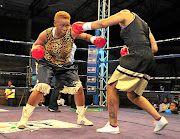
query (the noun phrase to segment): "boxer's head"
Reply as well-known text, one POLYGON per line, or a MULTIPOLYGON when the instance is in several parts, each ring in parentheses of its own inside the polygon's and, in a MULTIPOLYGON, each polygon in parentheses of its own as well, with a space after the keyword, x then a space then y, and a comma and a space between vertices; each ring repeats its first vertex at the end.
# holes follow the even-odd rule
POLYGON ((54 19, 54 25, 56 28, 57 34, 59 34, 61 36, 65 35, 70 25, 70 21, 71 17, 67 12, 63 11, 60 11, 56 13, 54 19))
POLYGON ((58 20, 56 19, 61 19, 62 18, 70 20, 71 18, 70 14, 64 11, 60 11, 56 13, 54 17, 54 21, 58 20))

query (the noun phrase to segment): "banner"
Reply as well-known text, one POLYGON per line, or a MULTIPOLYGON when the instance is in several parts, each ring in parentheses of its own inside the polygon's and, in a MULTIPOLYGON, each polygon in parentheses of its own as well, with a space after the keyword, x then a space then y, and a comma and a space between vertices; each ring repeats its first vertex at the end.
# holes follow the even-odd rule
POLYGON ((87 70, 87 94, 90 95, 94 95, 96 94, 97 84, 97 62, 98 48, 94 45, 89 45, 88 51, 88 55, 87 70))

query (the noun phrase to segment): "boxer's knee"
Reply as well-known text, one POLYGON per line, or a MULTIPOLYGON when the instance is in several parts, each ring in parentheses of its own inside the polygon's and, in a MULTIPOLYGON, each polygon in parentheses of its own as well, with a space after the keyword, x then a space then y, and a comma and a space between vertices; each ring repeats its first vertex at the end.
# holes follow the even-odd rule
POLYGON ((35 91, 40 92, 44 94, 44 96, 48 94, 49 94, 51 87, 51 86, 45 83, 40 83, 36 84, 32 90, 35 91))
POLYGON ((76 86, 72 87, 64 86, 63 90, 60 91, 60 93, 69 94, 73 95, 78 93, 79 91, 83 91, 83 89, 81 81, 79 81, 81 80, 77 81, 73 84, 76 86))
POLYGON ((115 89, 116 88, 117 80, 116 82, 109 84, 107 84, 107 90, 115 89))
POLYGON ((83 86, 82 86, 78 89, 78 93, 84 93, 83 86))
POLYGON ((134 101, 140 96, 138 95, 133 91, 131 92, 127 92, 127 96, 129 100, 134 101))

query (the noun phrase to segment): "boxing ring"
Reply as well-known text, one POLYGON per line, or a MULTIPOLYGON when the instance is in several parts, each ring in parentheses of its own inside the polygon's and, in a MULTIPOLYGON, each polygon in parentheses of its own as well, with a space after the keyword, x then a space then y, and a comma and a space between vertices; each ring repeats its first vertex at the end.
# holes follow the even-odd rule
MULTIPOLYGON (((33 56, 21 55, 10 54, 0 53, 0 56, 16 57, 21 58, 27 58, 31 61, 26 73, 16 72, 12 72, 0 71, 0 75, 4 74, 8 75, 21 76, 26 76, 27 82, 28 82, 26 86, 27 87, 15 87, 15 89, 17 89, 26 90, 31 89, 32 85, 35 85, 32 80, 33 76, 35 76, 35 69, 32 68, 32 62, 35 63, 35 61, 33 61, 33 56)), ((100 90, 100 86, 96 88, 96 93, 94 94, 99 94, 99 97, 103 97, 103 102, 99 102, 99 105, 106 105, 106 89, 100 90), (100 94, 100 91, 102 92, 104 93, 100 94)), ((155 56, 155 59, 163 59, 176 58, 180 57, 180 54, 171 54, 167 55, 163 55, 155 56)), ((32 42, 17 41, 2 39, 0 39, 0 42, 16 43, 21 44, 31 45, 34 43, 32 42)), ((157 80, 179 80, 180 78, 180 77, 151 77, 151 79, 152 81, 157 80)), ((155 93, 166 93, 179 94, 180 92, 180 91, 161 91, 149 90, 145 90, 146 93, 150 92, 155 93)), ((162 43, 178 41, 180 40, 180 37, 176 38, 168 39, 156 41, 158 43, 162 43)), ((119 59, 115 60, 101 61, 97 59, 98 63, 118 63, 119 61, 119 59)), ((102 80, 110 78, 110 76, 100 76, 96 75, 96 82, 98 82, 101 80, 102 80)), ((124 46, 115 46, 117 47, 104 48, 101 50, 109 50, 107 51, 114 50, 118 50, 124 46)), ((87 64, 87 61, 79 60, 75 60, 75 63, 83 63, 87 64)), ((77 51, 88 51, 88 49, 86 48, 77 48, 77 51)), ((79 78, 83 78, 87 76, 88 75, 78 75, 81 77, 79 78)), ((1 89, 5 89, 7 87, 3 86, 0 86, 1 89)), ((87 87, 84 87, 85 91, 87 91, 87 87)), ((21 103, 21 101, 20 100, 19 107, 21 103)), ((99 66, 98 64, 97 66, 99 66)), ((96 85, 98 85, 97 83, 96 85)), ((23 95, 22 97, 24 97, 23 95)), ((22 98, 21 99, 22 101, 22 98)))
MULTIPOLYGON (((0 138, 4 139, 8 139, 39 138, 40 135, 42 139, 43 138, 88 138, 116 138, 152 138, 156 139, 163 138, 167 138, 178 139, 180 135, 180 115, 171 115, 163 113, 161 114, 166 117, 170 124, 165 129, 159 133, 153 133, 153 127, 154 129, 153 120, 145 111, 134 109, 125 108, 119 107, 118 117, 118 121, 120 128, 121 133, 116 135, 108 134, 97 133, 95 130, 98 128, 103 127, 108 120, 108 112, 105 106, 102 111, 98 112, 92 111, 87 111, 86 117, 94 122, 94 126, 90 127, 85 126, 74 128, 65 128, 61 127, 61 129, 53 128, 45 128, 38 130, 30 130, 14 132, 5 133, 0 131, 0 138)), ((16 89, 23 90, 24 92, 21 98, 19 103, 19 107, 10 107, 2 106, 0 109, 8 110, 0 112, 1 116, 1 122, 16 122, 20 120, 22 108, 21 105, 22 100, 27 92, 31 89, 32 85, 30 81, 33 76, 36 74, 33 72, 31 67, 28 67, 27 73, 18 72, 14 72, 0 71, 1 75, 26 76, 28 80, 28 85, 25 87, 13 87, 16 89)), ((52 119, 71 123, 76 124, 76 115, 74 111, 70 111, 68 106, 66 107, 60 107, 62 113, 51 113, 47 111, 47 107, 37 107, 32 115, 29 120, 32 121, 52 119), (40 115, 47 115, 44 117, 40 115)), ((161 94, 166 93, 174 95, 175 94, 180 94, 180 91, 163 91, 145 90, 144 93, 147 94, 152 93, 157 94, 161 94)), ((151 77, 150 81, 165 80, 179 80, 180 77, 151 77)), ((157 60, 159 59, 176 58, 180 57, 180 54, 171 54, 167 55, 154 56, 157 60)), ((14 57, 23 58, 34 59, 30 56, 0 53, 0 56, 14 57)), ((34 44, 31 42, 17 41, 2 39, 0 39, 0 42, 19 43, 30 45, 34 44)), ((180 36, 179 38, 175 38, 157 41, 157 43, 161 43, 175 41, 180 41, 180 36)), ((116 63, 120 60, 109 60, 107 61, 98 61, 104 63, 116 63)), ((116 46, 118 47, 103 48, 109 50, 119 49, 123 46, 116 46)), ((107 103, 106 102, 106 89, 104 89, 103 92, 104 101, 103 104, 107 103)), ((75 63, 83 63, 87 64, 87 61, 79 60, 75 60, 75 63)), ((86 51, 89 49, 83 48, 77 48, 77 51, 86 51)), ((110 78, 108 77, 103 77, 97 76, 97 81, 103 78, 110 78)), ((83 78, 88 75, 78 75, 83 78)), ((5 86, 0 86, 0 89, 5 89, 5 86)), ((5 128, 5 126, 0 125, 0 129, 5 128)), ((100 90, 97 86, 97 94, 100 90)), ((84 85, 84 90, 87 91, 87 89, 84 85)), ((14 129, 11 126, 9 130, 14 129)))
MULTIPOLYGON (((180 126, 179 122, 180 120, 180 116, 175 114, 173 115, 162 113, 163 116, 165 116, 169 123, 167 127, 162 131, 158 133, 153 133, 154 126, 153 122, 153 118, 143 110, 124 108, 119 108, 118 113, 118 123, 120 127, 120 134, 106 134, 96 132, 96 129, 100 128, 104 126, 108 120, 108 113, 107 108, 100 112, 92 111, 86 111, 86 117, 91 120, 94 124, 94 126, 82 126, 78 128, 50 128, 52 127, 46 128, 42 128, 38 130, 22 130, 16 132, 12 130, 16 130, 15 126, 11 126, 9 127, 1 124, 1 123, 8 122, 13 123, 19 121, 21 115, 22 107, 0 107, 7 111, 0 112, 1 117, 0 122, 0 138, 3 139, 37 139, 41 138, 46 139, 58 138, 79 139, 120 139, 139 139, 143 138, 150 139, 179 139, 180 133, 180 126), (2 128, 9 128, 5 131, 10 132, 8 133, 1 132, 2 128)), ((60 107, 62 113, 52 113, 47 111, 47 107, 37 107, 28 121, 52 120, 51 119, 65 122, 73 124, 76 124, 76 116, 75 111, 70 111, 68 106, 66 107, 60 107)))

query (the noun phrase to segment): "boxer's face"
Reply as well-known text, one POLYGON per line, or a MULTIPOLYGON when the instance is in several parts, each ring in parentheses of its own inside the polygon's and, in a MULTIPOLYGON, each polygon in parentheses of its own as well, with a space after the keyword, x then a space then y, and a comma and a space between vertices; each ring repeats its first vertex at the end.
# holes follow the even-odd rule
POLYGON ((70 21, 71 20, 62 18, 60 19, 55 20, 54 25, 56 27, 58 35, 59 34, 60 34, 64 36, 65 35, 67 31, 69 26, 70 26, 70 21))

